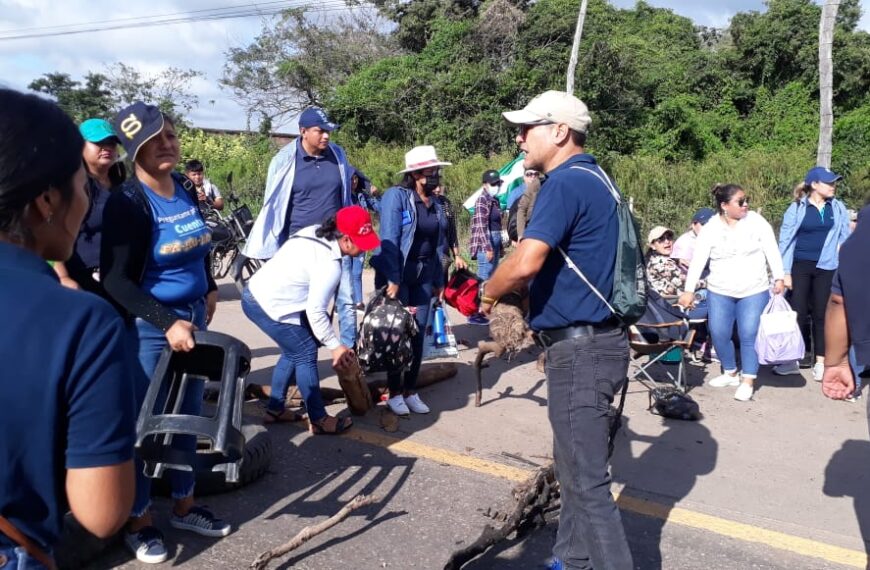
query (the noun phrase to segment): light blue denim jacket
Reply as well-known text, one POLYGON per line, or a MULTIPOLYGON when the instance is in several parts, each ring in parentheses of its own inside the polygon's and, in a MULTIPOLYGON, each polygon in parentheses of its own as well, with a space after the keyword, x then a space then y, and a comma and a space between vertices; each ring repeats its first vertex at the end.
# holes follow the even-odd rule
MULTIPOLYGON (((264 197, 262 207, 247 239, 244 251, 245 256, 256 259, 271 259, 280 247, 279 238, 285 226, 295 174, 295 164, 299 139, 295 139, 280 150, 272 159, 269 166, 264 197)), ((353 203, 350 190, 351 186, 350 181, 352 168, 348 162, 344 150, 339 146, 330 142, 329 147, 336 156, 342 184, 342 206, 348 206, 353 203)))
MULTIPOLYGON (((834 223, 826 238, 816 267, 825 270, 835 270, 838 266, 838 257, 839 247, 850 235, 848 212, 845 205, 839 200, 834 197, 831 201, 834 223)), ((798 233, 807 211, 808 207, 816 208, 808 203, 808 197, 804 196, 803 198, 791 204, 784 215, 779 237, 779 247, 783 262, 784 271, 786 275, 791 275, 794 257, 794 251, 798 233)))
MULTIPOLYGON (((417 212, 413 190, 398 186, 386 190, 380 202, 380 230, 381 246, 374 254, 370 263, 373 268, 384 275, 392 283, 401 284, 405 264, 413 242, 417 226, 417 212)), ((433 199, 438 217, 440 230, 433 263, 441 264, 441 260, 446 253, 446 239, 447 221, 440 204, 433 199)), ((434 287, 443 287, 444 272, 439 270, 436 274, 434 287)))

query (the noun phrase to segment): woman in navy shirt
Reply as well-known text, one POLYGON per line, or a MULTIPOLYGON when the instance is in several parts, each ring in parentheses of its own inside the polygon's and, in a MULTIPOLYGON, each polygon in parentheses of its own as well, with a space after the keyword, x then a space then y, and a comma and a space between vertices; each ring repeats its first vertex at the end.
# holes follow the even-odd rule
POLYGON ((4 315, 0 336, 0 359, 7 373, 0 375, 0 402, 4 403, 0 419, 0 569, 37 570, 54 567, 51 550, 59 538, 67 509, 90 532, 105 539, 118 531, 128 516, 134 492, 133 455, 135 425, 133 390, 128 378, 129 363, 122 323, 110 305, 100 298, 63 287, 45 260, 68 260, 88 205, 81 156, 83 141, 74 123, 51 101, 0 88, 0 221, 0 315, 4 315))
MULTIPOLYGON (((840 247, 850 234, 848 213, 844 204, 834 196, 837 182, 841 180, 841 176, 824 167, 813 167, 807 174, 804 181, 795 188, 795 200, 785 212, 779 238, 779 246, 783 261, 786 285, 792 289, 790 301, 797 314, 799 323, 807 340, 811 339, 815 355, 813 378, 821 382, 824 370, 824 334, 825 314, 833 277, 838 265, 838 255, 840 247), (812 333, 811 338, 807 325, 808 316, 812 317, 812 333)), ((777 375, 799 374, 798 362, 777 365, 773 370, 777 375)))
POLYGON ((54 268, 65 286, 81 289, 101 295, 106 295, 99 281, 99 261, 104 209, 111 189, 123 183, 125 176, 124 164, 119 161, 117 146, 121 143, 108 120, 92 118, 83 122, 78 128, 85 140, 82 156, 87 175, 87 183, 86 187, 89 203, 87 213, 78 236, 73 254, 69 261, 55 263, 54 268))
POLYGON ((451 163, 438 160, 433 146, 419 146, 405 154, 406 168, 401 172, 404 176, 400 185, 388 189, 381 200, 380 223, 381 249, 370 261, 375 271, 375 288, 386 287, 386 296, 398 299, 413 312, 420 331, 412 340, 413 358, 410 369, 405 372, 395 371, 388 373, 389 398, 386 405, 397 415, 406 416, 411 412, 425 414, 431 411, 415 391, 422 359, 424 336, 432 298, 440 295, 444 282, 441 260, 445 254, 447 222, 439 202, 435 199, 434 191, 440 184, 440 167, 451 163))
MULTIPOLYGON (((211 235, 199 210, 192 182, 174 171, 180 159, 180 145, 172 121, 154 106, 137 102, 120 112, 115 122, 116 130, 134 164, 134 176, 109 198, 105 211, 101 261, 102 284, 128 319, 127 333, 130 343, 138 355, 140 366, 136 379, 137 410, 141 407, 150 381, 162 351, 167 344, 175 351, 191 351, 194 347, 193 331, 205 329, 214 312, 217 300, 217 288, 208 269, 211 235)), ((138 462, 136 497, 125 542, 141 562, 154 563, 165 561, 167 554, 160 531, 153 527, 150 512, 150 479, 144 475, 142 465, 138 462)), ((174 527, 213 537, 227 536, 231 527, 205 509, 193 505, 194 477, 190 471, 169 470, 174 503, 170 523, 174 527)), ((188 387, 180 412, 188 414, 201 414, 203 385, 199 380, 188 387)), ((196 437, 187 435, 173 438, 180 447, 195 448, 196 437)))

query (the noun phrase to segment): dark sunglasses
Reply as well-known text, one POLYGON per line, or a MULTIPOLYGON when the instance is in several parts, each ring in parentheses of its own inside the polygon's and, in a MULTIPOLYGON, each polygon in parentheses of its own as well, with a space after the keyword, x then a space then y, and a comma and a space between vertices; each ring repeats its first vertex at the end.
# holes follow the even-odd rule
POLYGON ((654 243, 659 243, 667 241, 669 241, 673 242, 674 238, 673 234, 666 234, 656 239, 655 238, 654 243))
POLYGON ((519 135, 524 138, 529 130, 538 126, 549 125, 554 123, 547 121, 539 121, 541 122, 531 123, 519 125, 519 135))
POLYGON ((751 199, 747 196, 748 197, 741 198, 737 200, 737 206, 742 207, 749 204, 750 200, 751 199))

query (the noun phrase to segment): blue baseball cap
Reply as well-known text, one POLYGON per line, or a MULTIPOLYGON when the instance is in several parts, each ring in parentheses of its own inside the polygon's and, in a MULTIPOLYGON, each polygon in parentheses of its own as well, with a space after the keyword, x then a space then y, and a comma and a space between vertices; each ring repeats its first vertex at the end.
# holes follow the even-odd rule
POLYGON ((804 180, 808 186, 814 182, 822 182, 828 184, 832 184, 837 181, 842 180, 842 176, 832 171, 828 168, 817 166, 809 170, 804 180))
POLYGON ((106 120, 98 118, 91 118, 80 124, 79 129, 81 134, 85 140, 94 143, 99 143, 109 139, 113 139, 120 144, 120 140, 117 136, 111 124, 106 120))
POLYGON ((299 121, 299 129, 306 128, 318 127, 325 131, 332 131, 338 128, 338 124, 331 122, 325 112, 320 107, 308 107, 300 114, 299 121))
POLYGON ((692 218, 692 223, 700 223, 703 225, 707 223, 714 215, 714 211, 710 208, 701 208, 695 212, 692 218))
POLYGON ((156 106, 147 104, 141 101, 137 101, 121 110, 115 119, 114 124, 118 137, 131 159, 135 161, 138 150, 147 142, 159 134, 164 128, 164 115, 156 106))

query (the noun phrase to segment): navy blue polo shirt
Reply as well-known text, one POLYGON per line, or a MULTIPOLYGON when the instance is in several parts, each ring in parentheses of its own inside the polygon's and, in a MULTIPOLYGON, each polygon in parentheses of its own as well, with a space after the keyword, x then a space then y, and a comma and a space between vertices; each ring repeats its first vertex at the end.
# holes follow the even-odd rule
MULTIPOLYGON (((130 374, 134 361, 128 358, 122 321, 115 310, 104 300, 94 295, 62 287, 50 266, 34 254, 12 244, 0 242, 0 314, 4 317, 0 333, 0 361, 3 367, 0 382, 0 513, 22 532, 44 548, 51 548, 60 536, 64 514, 68 510, 64 488, 66 469, 87 468, 121 464, 132 459, 135 434, 134 391, 130 374)), ((0 545, 11 545, 12 541, 0 533, 0 545)))
POLYGON ((794 261, 805 261, 818 262, 827 237, 834 224, 833 208, 830 201, 826 201, 825 206, 820 210, 808 202, 805 215, 797 232, 794 254, 794 261))
POLYGON ((566 263, 557 247, 562 247, 591 283, 608 299, 612 290, 618 231, 615 201, 604 182, 591 173, 574 167, 597 170, 595 158, 588 154, 578 154, 570 158, 550 172, 538 195, 529 224, 522 239, 535 239, 547 244, 552 249, 530 286, 530 326, 536 330, 561 328, 578 324, 589 324, 603 322, 611 316, 610 310, 566 263))
POLYGON ((321 224, 327 217, 335 215, 342 206, 342 184, 338 161, 333 151, 328 147, 320 156, 310 155, 304 150, 301 140, 297 146, 295 171, 290 199, 288 222, 288 235, 293 235, 304 227, 321 224))
POLYGON ((440 220, 439 222, 434 196, 430 198, 428 207, 418 193, 413 192, 415 201, 417 219, 417 223, 411 247, 408 255, 408 259, 415 260, 426 259, 436 254, 440 227, 440 220))

